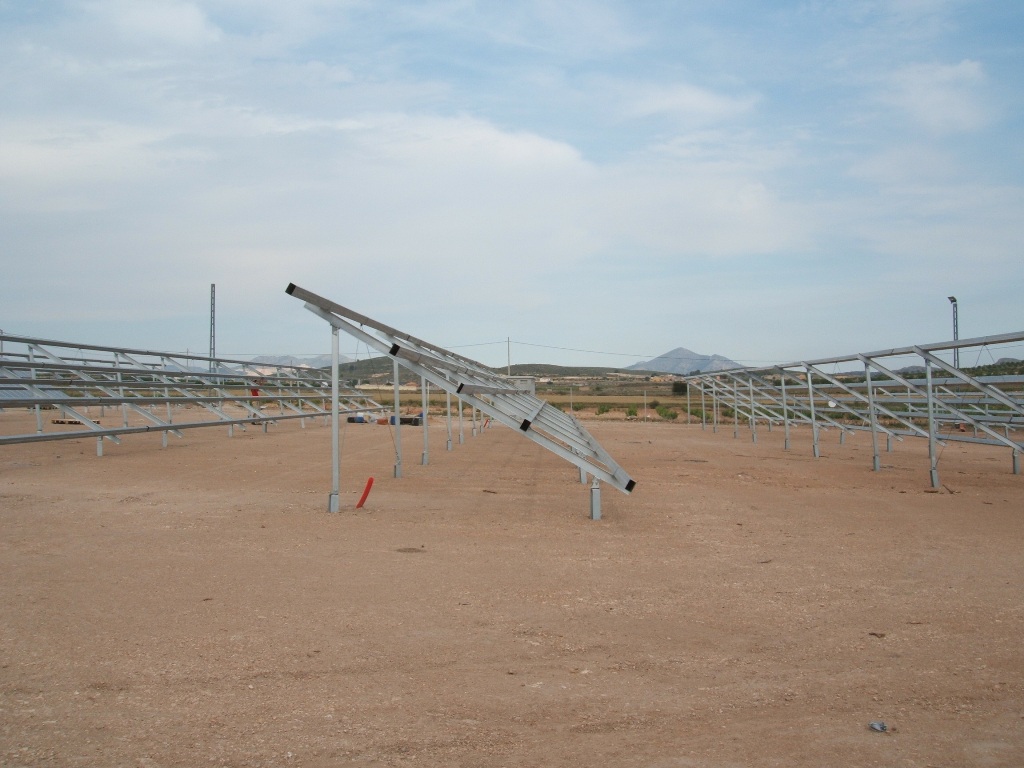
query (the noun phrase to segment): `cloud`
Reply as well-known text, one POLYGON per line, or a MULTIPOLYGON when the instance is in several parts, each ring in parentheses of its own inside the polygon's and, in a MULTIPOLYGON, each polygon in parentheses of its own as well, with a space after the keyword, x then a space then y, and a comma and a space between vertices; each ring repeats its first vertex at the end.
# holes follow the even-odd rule
POLYGON ((686 83, 662 84, 638 83, 619 83, 608 87, 613 92, 617 92, 626 116, 634 118, 657 116, 670 116, 686 123, 701 125, 735 119, 750 112, 759 100, 754 96, 733 96, 718 93, 686 83))
POLYGON ((950 134, 976 132, 988 125, 991 119, 991 111, 986 102, 986 79, 983 67, 979 62, 965 59, 954 65, 931 63, 910 65, 892 73, 884 100, 902 110, 918 125, 933 134, 950 134))
POLYGON ((564 0, 555 4, 544 0, 528 0, 511 4, 492 0, 442 0, 403 6, 398 11, 398 19, 414 28, 442 31, 458 39, 484 41, 504 49, 542 51, 557 58, 592 59, 634 49, 642 44, 643 36, 632 29, 628 17, 617 3, 592 0, 564 0))
POLYGON ((186 47, 202 46, 219 41, 222 37, 221 30, 211 22, 201 8, 195 3, 178 0, 92 0, 83 4, 84 9, 98 22, 109 30, 116 30, 121 41, 143 48, 156 44, 186 47))

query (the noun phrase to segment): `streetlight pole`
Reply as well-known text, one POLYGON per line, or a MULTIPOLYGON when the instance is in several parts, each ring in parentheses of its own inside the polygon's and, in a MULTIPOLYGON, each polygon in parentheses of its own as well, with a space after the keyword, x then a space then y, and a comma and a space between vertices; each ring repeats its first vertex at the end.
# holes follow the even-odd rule
MULTIPOLYGON (((949 296, 948 299, 952 306, 953 316, 953 336, 954 342, 958 341, 959 336, 958 329, 958 303, 955 296, 949 296)), ((959 349, 954 346, 953 355, 953 364, 955 368, 959 369, 959 349)))

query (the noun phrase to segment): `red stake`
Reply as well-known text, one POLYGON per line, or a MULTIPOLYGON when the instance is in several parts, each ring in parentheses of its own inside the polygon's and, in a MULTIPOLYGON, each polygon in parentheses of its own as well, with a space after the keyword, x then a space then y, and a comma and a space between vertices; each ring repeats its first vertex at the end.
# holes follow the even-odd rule
POLYGON ((368 480, 364 490, 356 506, 357 509, 362 508, 370 492, 373 485, 374 479, 372 476, 368 480))

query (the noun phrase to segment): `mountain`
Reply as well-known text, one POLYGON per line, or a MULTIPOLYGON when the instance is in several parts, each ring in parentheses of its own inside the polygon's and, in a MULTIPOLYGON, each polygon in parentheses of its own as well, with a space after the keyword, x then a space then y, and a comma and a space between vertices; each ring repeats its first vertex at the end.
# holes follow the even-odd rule
POLYGON ((707 355, 699 354, 685 348, 680 347, 648 361, 637 363, 628 367, 627 370, 640 370, 679 374, 688 374, 694 372, 712 372, 732 368, 740 367, 738 363, 717 354, 707 355))
MULTIPOLYGON (((308 356, 300 357, 289 355, 283 355, 275 356, 266 355, 253 358, 251 362, 257 365, 279 365, 314 368, 322 368, 330 366, 332 362, 331 355, 308 356)), ((343 355, 339 357, 340 363, 346 363, 351 359, 343 355)))

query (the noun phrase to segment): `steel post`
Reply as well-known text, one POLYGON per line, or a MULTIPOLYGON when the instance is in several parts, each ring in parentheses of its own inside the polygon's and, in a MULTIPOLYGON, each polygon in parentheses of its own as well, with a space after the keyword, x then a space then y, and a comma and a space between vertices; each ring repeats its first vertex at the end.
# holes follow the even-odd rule
POLYGON ((814 458, 820 458, 819 431, 816 414, 813 385, 813 375, 809 366, 805 366, 809 403, 812 432, 813 449, 812 450, 814 458))
POLYGON ((756 416, 754 408, 754 397, 753 382, 752 378, 748 378, 748 386, 750 402, 750 420, 752 436, 752 442, 756 444, 757 442, 757 437, 756 416))
POLYGON ((784 450, 790 450, 790 425, 786 389, 786 378, 785 371, 781 371, 781 392, 783 408, 784 432, 784 450))
POLYGON ((429 405, 429 384, 425 377, 421 377, 421 386, 423 441, 423 449, 421 463, 423 466, 428 465, 429 461, 428 413, 429 405))
POLYGON ((590 490, 590 516, 591 520, 601 520, 600 486, 600 482, 595 475, 590 490))
POLYGON ((880 471, 880 460, 878 444, 878 426, 874 400, 874 390, 870 365, 865 360, 864 365, 865 371, 871 433, 873 460, 873 471, 880 471))
POLYGON ((393 358, 394 400, 393 406, 395 434, 395 443, 396 455, 394 469, 394 477, 399 479, 402 475, 402 456, 401 433, 400 402, 400 373, 399 364, 397 358, 393 358))
POLYGON ((705 392, 704 381, 700 379, 701 399, 701 427, 702 431, 706 430, 706 415, 705 392))
POLYGON ((738 418, 739 408, 738 385, 734 379, 733 384, 733 399, 734 421, 734 439, 738 439, 738 418))
POLYGON ((719 413, 717 391, 717 382, 712 378, 712 399, 713 421, 713 433, 717 433, 718 429, 719 413))
POLYGON ((928 437, 930 468, 930 479, 932 488, 939 488, 940 484, 937 467, 938 458, 936 448, 936 439, 933 396, 932 367, 931 360, 925 358, 928 437))
POLYGON ((328 513, 335 513, 340 511, 340 448, 339 379, 339 329, 332 327, 331 399, 331 436, 332 458, 332 486, 328 502, 328 513))
POLYGON ((449 452, 453 450, 452 430, 451 405, 451 393, 446 390, 446 431, 447 441, 446 448, 449 452))

